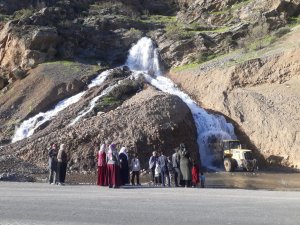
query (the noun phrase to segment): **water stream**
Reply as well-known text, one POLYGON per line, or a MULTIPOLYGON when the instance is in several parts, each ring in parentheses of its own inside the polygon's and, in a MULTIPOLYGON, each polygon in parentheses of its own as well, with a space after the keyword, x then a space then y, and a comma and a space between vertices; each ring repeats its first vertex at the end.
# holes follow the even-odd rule
MULTIPOLYGON (((48 121, 52 120, 57 114, 71 105, 79 101, 81 98, 86 92, 87 91, 83 91, 69 98, 65 99, 61 101, 52 109, 46 112, 41 112, 38 114, 22 122, 21 124, 16 130, 12 139, 12 143, 14 143, 25 138, 27 138, 31 136, 39 127, 48 121)), ((92 80, 90 85, 88 87, 89 89, 96 86, 101 85, 105 80, 109 74, 109 70, 103 72, 94 79, 92 80)))
POLYGON ((136 71, 136 73, 143 73, 147 81, 152 85, 162 91, 180 97, 187 105, 191 110, 197 130, 198 135, 197 139, 202 166, 209 167, 214 167, 214 162, 219 160, 214 157, 221 155, 215 152, 215 146, 210 146, 214 143, 218 143, 222 140, 227 139, 236 139, 233 124, 227 123, 224 117, 219 115, 210 114, 196 104, 187 94, 182 91, 168 78, 162 75, 159 64, 159 54, 151 39, 147 38, 142 38, 130 51, 126 65, 132 70, 136 71))

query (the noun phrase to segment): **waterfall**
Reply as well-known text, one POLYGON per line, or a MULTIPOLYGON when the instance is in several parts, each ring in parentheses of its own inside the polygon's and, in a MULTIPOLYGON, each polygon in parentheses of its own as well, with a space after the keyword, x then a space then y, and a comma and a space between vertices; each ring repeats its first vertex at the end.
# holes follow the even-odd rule
MULTIPOLYGON (((216 146, 221 140, 228 139, 235 139, 234 128, 232 124, 226 122, 225 117, 218 115, 210 114, 196 104, 187 94, 182 91, 169 79, 163 76, 160 68, 158 51, 150 38, 144 37, 137 42, 137 44, 132 47, 129 52, 128 58, 125 64, 127 66, 136 74, 143 74, 146 80, 152 85, 162 91, 180 97, 187 105, 190 109, 192 113, 197 130, 198 135, 197 140, 202 166, 213 168, 214 162, 218 161, 221 154, 216 146)), ((82 92, 78 94, 59 102, 54 109, 44 113, 40 113, 33 117, 23 122, 16 131, 12 142, 16 142, 32 135, 36 129, 46 122, 54 118, 58 113, 72 104, 77 103, 86 92, 82 92)), ((74 124, 92 110, 98 100, 114 88, 117 84, 107 88, 99 95, 93 98, 86 109, 82 110, 76 118, 72 121, 70 125, 74 124)), ((102 84, 110 73, 110 69, 102 73, 92 81, 88 88, 91 88, 102 84)))
POLYGON ((129 51, 129 53, 127 61, 125 64, 127 66, 132 70, 139 71, 152 75, 157 75, 155 76, 161 75, 161 72, 159 62, 159 56, 158 51, 155 47, 151 39, 146 37, 142 37, 137 43, 137 44, 132 47, 129 51))
MULTIPOLYGON (((61 101, 54 107, 55 108, 46 112, 41 112, 38 114, 22 122, 20 126, 16 129, 15 133, 12 139, 12 143, 14 143, 25 138, 27 138, 31 136, 35 131, 37 129, 42 125, 48 121, 52 120, 58 113, 65 109, 69 106, 79 101, 81 98, 86 92, 87 91, 83 91, 71 97, 61 101)), ((94 79, 92 80, 90 85, 87 87, 90 88, 100 85, 104 82, 107 77, 109 73, 108 71, 104 71, 94 79)))
POLYGON ((162 91, 180 97, 187 105, 191 110, 198 133, 197 141, 201 158, 201 165, 207 167, 214 167, 214 163, 220 161, 221 152, 216 152, 216 144, 225 139, 235 139, 234 128, 232 124, 226 122, 225 117, 218 115, 210 114, 196 104, 187 94, 182 91, 169 79, 161 75, 158 55, 158 51, 154 46, 152 40, 144 37, 129 51, 129 55, 126 64, 129 68, 137 73, 142 72, 147 81, 152 85, 162 91))

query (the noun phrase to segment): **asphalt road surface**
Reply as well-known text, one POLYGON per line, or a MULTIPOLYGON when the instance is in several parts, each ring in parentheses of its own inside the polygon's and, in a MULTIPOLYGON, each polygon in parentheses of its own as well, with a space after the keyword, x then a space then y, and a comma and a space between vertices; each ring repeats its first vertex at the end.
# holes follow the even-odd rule
POLYGON ((300 225, 300 192, 287 192, 231 189, 203 189, 181 188, 151 188, 147 187, 135 188, 128 187, 117 189, 102 188, 87 185, 67 186, 56 186, 39 183, 12 183, 0 182, 0 225, 25 224, 34 225, 63 224, 79 225, 92 224, 127 224, 172 225, 177 224, 192 225, 258 225, 262 224, 279 225, 300 225))

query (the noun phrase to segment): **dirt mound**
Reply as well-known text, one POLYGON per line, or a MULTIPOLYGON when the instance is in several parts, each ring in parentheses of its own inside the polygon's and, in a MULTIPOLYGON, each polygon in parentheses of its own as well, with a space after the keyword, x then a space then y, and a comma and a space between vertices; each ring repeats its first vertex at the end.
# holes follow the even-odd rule
POLYGON ((164 150, 167 155, 171 155, 176 147, 182 142, 186 143, 194 158, 199 158, 198 148, 196 140, 197 136, 195 127, 192 115, 189 109, 181 99, 175 96, 159 92, 152 88, 148 87, 125 102, 117 108, 106 113, 102 113, 80 121, 73 126, 59 129, 52 129, 48 128, 44 131, 39 132, 28 139, 20 141, 14 144, 4 147, 2 154, 5 154, 13 152, 24 161, 30 162, 44 169, 47 165, 47 148, 51 142, 66 143, 70 160, 69 167, 71 171, 89 171, 95 169, 95 158, 98 147, 95 147, 94 143, 115 142, 118 148, 125 145, 131 153, 135 151, 139 153, 143 167, 147 169, 148 158, 153 150, 164 150))

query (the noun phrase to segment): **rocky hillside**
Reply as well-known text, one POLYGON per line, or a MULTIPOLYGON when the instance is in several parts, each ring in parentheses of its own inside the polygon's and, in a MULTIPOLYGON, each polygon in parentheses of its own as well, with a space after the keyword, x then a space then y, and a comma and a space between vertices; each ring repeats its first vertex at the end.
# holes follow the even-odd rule
MULTIPOLYGON (((40 112, 53 108, 59 101, 87 89, 87 84, 98 74, 105 69, 121 65, 125 62, 130 46, 143 36, 149 36, 157 43, 164 72, 170 71, 170 77, 202 106, 212 112, 225 115, 228 120, 234 123, 236 131, 243 142, 255 150, 257 154, 268 162, 293 167, 300 167, 298 141, 299 114, 298 59, 298 30, 300 7, 300 0, 109 0, 78 0, 74 1, 58 0, 32 0, 16 1, 0 0, 0 144, 9 144, 15 129, 24 120, 40 112)), ((196 129, 190 112, 181 100, 176 97, 158 92, 140 80, 131 83, 129 71, 120 68, 100 87, 89 90, 79 102, 60 113, 55 120, 45 124, 30 138, 1 149, 0 154, 6 156, 12 152, 21 159, 45 168, 46 149, 49 141, 66 141, 73 152, 71 165, 74 170, 83 171, 89 170, 94 166, 93 159, 94 143, 114 140, 120 145, 122 138, 130 149, 142 149, 147 156, 153 149, 166 149, 170 151, 182 141, 186 142, 196 158, 197 156, 196 129), (74 128, 66 127, 77 114, 88 105, 89 101, 109 86, 121 81, 125 80, 125 88, 110 99, 101 100, 96 108, 81 122, 74 128), (176 115, 176 110, 183 113, 176 115)))
POLYGON ((295 27, 291 33, 283 37, 274 44, 259 51, 252 51, 246 52, 238 51, 230 53, 212 61, 199 65, 192 65, 189 67, 176 69, 171 72, 170 77, 191 95, 195 97, 202 106, 208 109, 220 112, 235 123, 237 129, 240 129, 244 142, 250 144, 267 159, 268 163, 281 164, 289 167, 300 168, 299 136, 300 86, 300 61, 298 52, 299 50, 300 27, 295 27))

